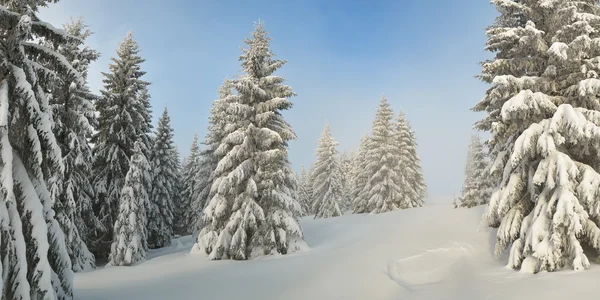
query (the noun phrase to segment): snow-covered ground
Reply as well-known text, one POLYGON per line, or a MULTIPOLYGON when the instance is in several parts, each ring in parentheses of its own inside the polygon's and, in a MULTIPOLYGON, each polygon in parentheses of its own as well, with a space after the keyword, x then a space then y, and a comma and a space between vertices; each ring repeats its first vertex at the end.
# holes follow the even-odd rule
POLYGON ((533 275, 519 273, 504 267, 505 260, 495 260, 492 255, 494 236, 481 222, 482 208, 466 209, 453 209, 447 205, 433 205, 378 215, 353 215, 321 220, 303 219, 301 223, 311 250, 291 255, 261 258, 248 261, 210 261, 189 252, 193 242, 191 236, 176 239, 172 247, 150 252, 148 261, 135 267, 111 267, 75 275, 76 299, 92 300, 97 299, 242 299, 246 300, 343 299, 371 300, 384 299, 475 299, 565 299, 574 295, 591 297, 597 295, 597 283, 600 276, 600 267, 594 263, 590 270, 582 272, 566 271, 533 275))

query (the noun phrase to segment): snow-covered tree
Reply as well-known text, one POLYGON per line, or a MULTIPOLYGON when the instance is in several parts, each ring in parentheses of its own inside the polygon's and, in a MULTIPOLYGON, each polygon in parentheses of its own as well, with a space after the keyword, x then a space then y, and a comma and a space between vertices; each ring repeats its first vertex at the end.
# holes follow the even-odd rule
POLYGON ((177 170, 176 177, 175 192, 173 198, 173 233, 175 236, 179 235, 183 235, 186 230, 182 226, 183 214, 182 203, 182 199, 183 185, 182 176, 183 164, 185 164, 185 158, 182 162, 179 147, 175 146, 174 151, 174 155, 176 159, 177 163, 177 170))
POLYGON ((326 124, 323 132, 319 140, 316 153, 317 157, 314 167, 314 174, 313 187, 315 198, 312 206, 312 210, 315 215, 315 219, 320 218, 327 218, 341 216, 342 214, 340 207, 343 191, 340 164, 336 147, 338 144, 333 138, 330 132, 329 124, 326 124))
POLYGON ((485 172, 488 168, 489 162, 484 146, 479 136, 475 134, 471 138, 471 144, 470 144, 467 156, 465 171, 464 170, 465 179, 462 190, 462 195, 457 198, 457 206, 460 207, 470 208, 479 205, 488 203, 491 192, 488 177, 485 172))
POLYGON ((312 185, 309 178, 308 174, 303 166, 300 174, 298 177, 298 201, 302 209, 302 216, 312 215, 313 192, 312 185))
POLYGON ((277 253, 285 254, 294 252, 306 246, 301 228, 296 219, 301 207, 293 196, 297 187, 296 178, 289 164, 287 150, 287 141, 297 138, 291 127, 283 118, 281 111, 291 108, 292 104, 288 98, 294 95, 291 88, 283 84, 284 78, 272 74, 286 62, 274 59, 269 46, 269 39, 262 23, 258 23, 250 39, 245 40, 247 46, 240 58, 244 74, 231 81, 231 86, 236 91, 226 98, 229 125, 225 129, 225 136, 215 153, 222 157, 217 166, 211 190, 215 192, 204 210, 203 227, 192 251, 208 254, 211 259, 247 259, 253 256, 277 253))
POLYGON ((342 196, 341 201, 340 208, 343 212, 352 210, 352 197, 353 175, 353 171, 355 167, 355 160, 353 152, 343 152, 340 158, 340 172, 342 188, 342 196))
POLYGON ((92 139, 95 145, 94 150, 93 181, 97 196, 94 205, 94 211, 106 229, 104 232, 97 232, 92 247, 97 258, 105 258, 110 250, 110 246, 113 239, 112 234, 119 207, 120 193, 124 185, 124 180, 129 168, 129 160, 132 154, 135 141, 140 141, 142 150, 146 156, 149 152, 150 139, 149 110, 149 97, 146 87, 149 83, 145 82, 141 78, 145 73, 139 65, 145 61, 139 56, 139 48, 130 31, 118 48, 116 58, 111 58, 113 62, 109 65, 110 73, 104 73, 104 89, 101 98, 97 101, 96 106, 99 113, 99 129, 92 139))
POLYGON ((169 246, 173 237, 173 224, 174 200, 177 195, 179 164, 178 159, 173 140, 173 130, 170 124, 170 119, 166 107, 162 116, 159 120, 153 148, 152 147, 150 163, 152 171, 152 180, 149 205, 147 210, 148 220, 148 244, 150 248, 159 248, 169 246))
POLYGON ((198 143, 198 136, 195 134, 191 145, 189 154, 182 164, 181 179, 181 199, 179 208, 180 210, 181 218, 179 226, 182 230, 180 234, 185 235, 192 233, 192 227, 194 223, 197 212, 194 212, 192 208, 193 197, 198 194, 196 191, 197 185, 196 181, 201 171, 200 149, 198 143))
POLYGON ((363 198, 365 193, 361 193, 365 186, 367 181, 367 174, 365 170, 367 162, 366 156, 367 152, 367 148, 370 138, 367 134, 361 138, 356 155, 354 164, 354 168, 352 170, 352 184, 351 189, 352 205, 352 209, 353 213, 366 213, 366 207, 367 201, 363 198))
POLYGON ((499 227, 497 232, 496 255, 500 255, 510 245, 509 266, 528 272, 551 271, 567 266, 577 270, 589 267, 589 260, 583 249, 582 242, 600 251, 600 231, 599 227, 600 207, 600 182, 598 149, 600 145, 600 107, 598 103, 600 62, 600 6, 593 0, 571 1, 566 0, 546 1, 523 0, 519 1, 493 1, 502 15, 488 31, 487 50, 495 53, 494 59, 483 63, 482 80, 492 84, 485 97, 474 109, 489 113, 476 127, 493 133, 489 143, 494 161, 492 173, 500 174, 501 180, 491 198, 486 216, 490 225, 499 227))
POLYGON ((81 74, 81 78, 56 78, 48 88, 52 96, 50 100, 54 122, 53 131, 63 156, 62 160, 65 167, 64 176, 58 179, 62 188, 52 191, 56 218, 64 232, 73 270, 78 271, 95 268, 95 258, 86 245, 89 241, 89 233, 102 228, 102 225, 93 213, 92 205, 95 194, 90 179, 90 175, 93 159, 92 150, 88 142, 97 123, 93 103, 98 97, 91 93, 86 81, 88 65, 99 57, 98 52, 83 45, 84 40, 92 34, 81 18, 64 25, 65 31, 70 35, 79 39, 67 44, 57 45, 45 40, 44 45, 57 49, 73 67, 81 74))
POLYGON ((360 192, 358 198, 362 203, 355 203, 354 212, 366 212, 374 214, 382 213, 405 208, 404 203, 406 192, 402 189, 407 187, 403 177, 397 171, 401 158, 399 149, 399 145, 395 142, 395 131, 393 121, 393 112, 386 98, 382 97, 372 128, 372 134, 367 144, 365 159, 365 167, 362 171, 366 173, 366 181, 364 187, 360 192))
POLYGON ((419 158, 416 151, 417 145, 415 135, 410 126, 403 113, 401 111, 398 116, 395 132, 395 144, 400 154, 399 162, 396 166, 396 171, 401 177, 403 197, 401 201, 401 208, 410 208, 423 206, 426 195, 427 188, 425 182, 419 158))
POLYGON ((148 247, 147 241, 148 233, 147 227, 148 221, 146 211, 146 207, 148 200, 147 186, 151 180, 150 165, 143 153, 143 142, 135 141, 130 167, 126 176, 124 185, 120 194, 119 210, 114 227, 114 240, 111 246, 111 252, 109 258, 109 265, 118 266, 129 266, 134 265, 145 260, 148 247))
POLYGON ((56 1, 33 0, 1 0, 0 5, 0 197, 0 266, 2 272, 2 283, 0 287, 0 299, 73 299, 72 284, 73 274, 64 234, 55 216, 51 193, 59 194, 64 166, 60 147, 52 130, 53 124, 52 111, 46 91, 59 79, 70 79, 83 87, 85 80, 64 56, 53 48, 33 41, 44 40, 59 47, 74 44, 76 39, 36 17, 37 8, 56 1))

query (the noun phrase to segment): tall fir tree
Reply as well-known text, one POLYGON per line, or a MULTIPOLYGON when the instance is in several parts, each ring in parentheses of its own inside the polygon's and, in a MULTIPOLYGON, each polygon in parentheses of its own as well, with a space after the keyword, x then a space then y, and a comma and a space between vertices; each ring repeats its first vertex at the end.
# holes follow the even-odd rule
POLYGON ((87 70, 90 63, 98 59, 100 53, 85 46, 83 43, 92 33, 80 17, 63 26, 66 32, 79 40, 63 45, 57 45, 46 41, 47 46, 57 49, 65 58, 81 75, 82 82, 74 78, 57 78, 48 89, 52 95, 50 102, 55 123, 53 129, 57 142, 61 149, 65 171, 60 183, 63 188, 52 192, 57 219, 65 234, 69 254, 74 272, 95 268, 95 258, 88 248, 90 232, 104 228, 93 212, 92 205, 95 195, 90 178, 93 159, 92 150, 88 141, 97 125, 93 103, 99 98, 90 91, 87 82, 87 70))
POLYGON ((182 205, 182 201, 183 183, 182 176, 183 164, 185 164, 185 160, 181 161, 181 155, 178 147, 175 145, 174 151, 174 155, 176 159, 177 165, 175 192, 173 198, 173 232, 174 236, 179 236, 183 234, 185 230, 182 226, 183 213, 182 205))
POLYGON ((367 152, 367 148, 370 138, 367 134, 361 138, 358 148, 355 160, 354 167, 352 170, 352 184, 351 188, 352 206, 352 213, 365 213, 367 201, 363 197, 365 193, 361 193, 365 186, 367 181, 367 174, 365 170, 367 162, 366 156, 367 152))
POLYGON ((487 116, 476 125, 479 129, 492 131, 489 143, 494 161, 493 173, 499 174, 500 181, 490 200, 486 217, 489 224, 498 227, 495 253, 499 256, 510 246, 508 266, 527 272, 552 271, 568 266, 576 270, 588 268, 591 264, 583 249, 584 243, 600 251, 599 209, 600 205, 600 183, 598 146, 600 118, 598 99, 600 84, 598 77, 600 53, 597 46, 600 35, 600 6, 593 0, 571 1, 567 0, 547 1, 522 0, 518 1, 494 1, 501 15, 488 32, 487 50, 495 53, 495 58, 483 63, 482 81, 493 84, 475 110, 488 112, 487 116))
POLYGON ((124 185, 120 194, 119 211, 114 227, 114 240, 111 246, 111 252, 109 258, 109 265, 118 266, 129 266, 134 265, 145 260, 148 247, 147 240, 148 236, 146 207, 149 199, 147 188, 151 180, 150 165, 143 153, 143 142, 135 141, 130 167, 126 176, 124 185))
POLYGON ((159 248, 169 246, 173 237, 174 200, 177 195, 179 164, 178 159, 173 140, 173 130, 170 124, 170 119, 166 107, 158 123, 154 144, 151 153, 150 165, 152 170, 152 180, 149 206, 147 211, 148 219, 148 244, 150 248, 159 248))
POLYGON ((471 138, 471 143, 468 151, 464 175, 465 175, 465 179, 462 190, 462 195, 457 200, 456 207, 471 208, 478 205, 487 204, 491 195, 491 188, 489 178, 486 173, 486 170, 489 170, 489 162, 487 153, 483 143, 478 135, 474 134, 471 138))
POLYGON ((128 32, 124 40, 119 47, 116 58, 110 58, 114 62, 109 65, 110 73, 103 73, 104 90, 96 106, 99 113, 99 126, 98 131, 93 138, 95 159, 93 166, 94 186, 97 196, 94 205, 95 214, 99 217, 106 230, 95 234, 95 240, 92 246, 97 259, 105 259, 109 252, 111 243, 113 239, 113 230, 119 208, 120 193, 129 167, 129 160, 132 154, 134 142, 140 140, 140 146, 145 155, 149 153, 151 125, 149 123, 149 96, 146 88, 149 83, 140 78, 145 74, 140 65, 145 61, 139 56, 139 47, 133 38, 132 33, 128 32))
POLYGON ((194 196, 198 194, 196 191, 198 185, 196 181, 201 170, 200 149, 198 143, 198 137, 195 133, 190 149, 189 155, 185 160, 182 166, 181 177, 181 195, 180 210, 181 218, 179 227, 182 228, 181 235, 187 235, 193 233, 192 227, 194 223, 195 217, 197 212, 193 211, 192 206, 194 196))
POLYGON ((294 95, 291 88, 283 84, 284 78, 272 74, 284 65, 286 61, 276 60, 269 47, 270 40, 260 21, 252 34, 252 38, 245 41, 247 46, 240 58, 244 74, 231 81, 231 86, 237 92, 227 97, 228 125, 225 132, 225 136, 215 153, 223 158, 218 162, 212 187, 215 194, 204 209, 203 226, 192 252, 207 253, 211 259, 247 259, 253 256, 277 253, 284 254, 290 253, 306 246, 301 228, 295 217, 301 209, 296 199, 292 197, 297 187, 296 179, 288 161, 287 141, 297 138, 291 127, 283 118, 280 112, 291 108, 292 104, 288 98, 294 95))
POLYGON ((397 119, 395 134, 395 147, 397 147, 400 154, 399 162, 396 166, 396 173, 401 176, 403 196, 401 204, 401 208, 410 208, 423 206, 427 190, 419 158, 416 151, 417 145, 414 132, 405 117, 404 113, 400 112, 397 119))
POLYGON ((33 0, 0 0, 0 200, 0 265, 3 277, 0 286, 0 299, 73 299, 71 264, 64 234, 52 208, 52 193, 60 193, 64 166, 60 147, 52 130, 53 124, 52 111, 46 91, 59 79, 70 79, 83 87, 85 80, 81 75, 62 54, 52 48, 34 41, 44 40, 59 47, 76 43, 76 38, 69 36, 65 31, 57 29, 39 19, 36 15, 39 7, 55 1, 33 0))
POLYGON ((403 204, 405 197, 405 192, 403 189, 406 185, 403 177, 397 171, 401 159, 398 146, 395 142, 395 133, 393 121, 393 112, 386 98, 382 97, 375 119, 373 123, 372 134, 368 142, 365 157, 365 164, 366 182, 359 194, 359 198, 362 203, 356 203, 355 208, 355 213, 359 208, 363 212, 375 214, 387 212, 404 208, 403 204))
POLYGON ((343 192, 340 164, 336 147, 338 144, 331 135, 329 125, 330 124, 326 124, 323 132, 319 140, 317 148, 317 159, 315 163, 313 177, 314 175, 313 188, 315 193, 315 197, 312 208, 315 215, 315 219, 320 218, 327 218, 341 216, 342 212, 340 206, 342 200, 343 192))

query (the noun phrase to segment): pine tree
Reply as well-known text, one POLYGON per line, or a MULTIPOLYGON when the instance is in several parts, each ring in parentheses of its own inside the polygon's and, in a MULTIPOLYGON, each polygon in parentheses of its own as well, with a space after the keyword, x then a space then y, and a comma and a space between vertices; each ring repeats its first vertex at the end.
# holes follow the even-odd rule
POLYGON ((400 154, 399 162, 396 166, 396 173, 402 177, 401 181, 403 184, 402 188, 403 196, 401 208, 410 208, 423 206, 427 188, 425 183, 419 158, 416 152, 417 145, 415 135, 402 112, 398 115, 395 133, 395 144, 400 154))
POLYGON ((367 212, 366 207, 367 202, 364 198, 364 193, 361 193, 365 186, 367 181, 367 174, 365 170, 367 163, 366 155, 367 153, 367 147, 370 140, 370 137, 367 135, 362 137, 358 148, 355 160, 354 167, 352 170, 352 184, 351 189, 352 205, 352 209, 353 213, 363 213, 367 212))
POLYGON ((488 168, 489 163, 488 162, 484 146, 478 135, 472 135, 466 162, 465 173, 465 180, 463 185, 462 194, 458 199, 458 206, 460 207, 469 208, 489 202, 490 192, 488 177, 485 172, 488 168))
POLYGON ((582 242, 600 251, 600 230, 598 226, 600 195, 597 191, 600 185, 599 162, 596 143, 598 139, 600 116, 597 97, 600 86, 598 61, 600 54, 596 45, 600 35, 600 8, 596 1, 542 1, 524 0, 517 2, 507 1, 495 2, 501 15, 496 24, 488 30, 487 50, 495 52, 495 58, 483 64, 482 81, 492 84, 485 97, 474 109, 489 113, 476 127, 493 133, 489 143, 494 161, 493 173, 499 174, 500 182, 490 201, 486 217, 490 226, 498 226, 496 252, 498 256, 511 244, 509 266, 527 272, 554 271, 568 265, 576 270, 587 268, 591 264, 583 250, 582 242))
POLYGON ((60 193, 62 176, 64 169, 60 147, 53 132, 52 109, 46 92, 58 79, 70 79, 83 87, 85 80, 63 55, 52 48, 33 41, 44 40, 59 47, 74 44, 76 39, 42 21, 35 15, 39 6, 44 6, 51 1, 35 0, 0 1, 0 170, 0 198, 3 204, 0 208, 0 266, 3 274, 0 289, 0 299, 73 299, 71 264, 64 235, 53 210, 51 193, 60 193))
POLYGON ((170 119, 166 107, 159 121, 153 148, 152 149, 150 163, 152 171, 152 179, 149 208, 147 212, 148 218, 148 244, 150 248, 159 248, 169 246, 173 237, 173 223, 174 199, 177 193, 178 175, 178 159, 173 140, 173 130, 170 124, 170 119))
POLYGON ((323 132, 319 140, 317 148, 317 160, 316 160, 313 174, 314 178, 313 187, 315 194, 315 198, 312 209, 315 215, 315 219, 320 218, 326 218, 342 216, 340 205, 342 198, 342 182, 340 164, 338 157, 337 145, 330 133, 329 124, 326 124, 323 132))
POLYGON ((132 154, 134 142, 140 140, 140 146, 145 155, 149 154, 151 141, 149 136, 151 127, 148 123, 149 119, 149 97, 146 87, 149 83, 140 79, 146 73, 141 70, 140 64, 145 61, 139 55, 139 46, 134 40, 131 32, 129 32, 117 51, 117 58, 112 58, 113 63, 109 65, 110 73, 104 73, 104 89, 101 97, 96 104, 100 115, 98 132, 93 136, 95 158, 93 166, 94 185, 97 195, 94 205, 94 211, 106 229, 106 232, 96 232, 96 241, 92 246, 97 259, 107 257, 113 237, 113 228, 119 208, 120 193, 124 185, 124 180, 129 168, 129 160, 132 154))
POLYGON ((286 61, 275 60, 269 46, 269 38, 261 23, 258 23, 250 39, 245 41, 248 48, 244 49, 240 59, 244 74, 230 82, 236 93, 227 97, 228 126, 221 144, 215 153, 222 157, 215 171, 214 181, 211 190, 216 192, 204 210, 203 227, 198 236, 198 240, 192 251, 209 254, 210 259, 247 259, 254 256, 276 253, 285 254, 294 252, 305 246, 302 230, 295 217, 301 209, 297 201, 293 198, 297 185, 295 176, 290 166, 287 155, 287 141, 297 138, 291 127, 283 118, 281 111, 291 108, 292 103, 287 99, 294 95, 290 87, 283 85, 284 78, 272 74, 283 65, 286 61))
POLYGON ((186 230, 182 226, 183 215, 182 200, 183 182, 182 178, 182 174, 183 164, 185 164, 185 158, 183 162, 182 162, 180 153, 179 149, 175 144, 174 152, 174 156, 177 163, 176 181, 175 186, 175 190, 173 198, 173 232, 175 236, 179 236, 183 235, 186 230))
POLYGON ((403 189, 406 185, 403 177, 397 172, 400 161, 400 155, 398 146, 395 142, 395 132, 393 122, 392 124, 393 113, 386 98, 382 97, 373 125, 372 134, 367 144, 367 148, 365 158, 365 164, 366 182, 363 189, 359 192, 359 199, 364 203, 359 203, 355 204, 355 213, 359 207, 362 211, 374 214, 382 213, 400 209, 405 207, 404 202, 406 193, 403 189))
POLYGON ((350 152, 351 153, 345 152, 340 156, 340 173, 342 189, 342 195, 340 207, 343 212, 352 210, 352 201, 353 171, 355 162, 354 153, 350 152))
POLYGON ((88 65, 99 57, 98 52, 82 45, 84 41, 92 34, 81 18, 63 26, 66 32, 79 40, 63 45, 54 45, 46 40, 44 44, 57 50, 81 75, 82 83, 74 78, 59 78, 54 81, 49 88, 52 95, 50 102, 55 123, 53 129, 58 144, 61 149, 65 171, 59 183, 63 188, 52 191, 56 218, 64 232, 73 270, 78 271, 95 268, 95 258, 86 245, 89 241, 89 233, 102 228, 102 225, 93 213, 92 207, 94 192, 89 176, 92 165, 92 150, 88 142, 97 123, 93 103, 99 98, 91 92, 86 82, 88 65))
POLYGON ((195 183, 194 194, 192 195, 190 225, 193 234, 198 234, 202 224, 203 211, 208 200, 214 196, 215 192, 210 190, 215 179, 214 174, 219 162, 223 157, 216 152, 225 135, 227 123, 229 117, 226 111, 227 107, 227 98, 232 94, 230 82, 226 79, 218 91, 219 99, 213 102, 209 119, 208 132, 203 143, 206 147, 199 153, 199 170, 196 174, 195 179, 195 183))
POLYGON ((182 219, 180 227, 184 230, 180 233, 183 235, 187 235, 192 233, 192 227, 195 221, 195 216, 197 212, 194 211, 192 207, 193 197, 198 194, 196 191, 197 185, 196 181, 201 170, 200 151, 198 144, 198 137, 196 133, 194 136, 189 155, 185 160, 182 166, 181 177, 181 202, 180 207, 182 219))
POLYGON ((298 201, 302 209, 302 216, 306 216, 314 214, 311 207, 313 202, 312 199, 312 186, 307 173, 304 167, 302 167, 300 175, 298 177, 298 201))
POLYGON ((109 258, 109 265, 118 266, 129 266, 134 265, 145 260, 148 247, 147 240, 148 234, 147 225, 148 221, 146 211, 146 204, 148 200, 147 186, 151 180, 150 166, 142 150, 144 147, 143 142, 135 141, 133 152, 131 159, 131 164, 125 179, 125 184, 120 194, 119 211, 114 227, 114 240, 111 246, 111 252, 109 258))

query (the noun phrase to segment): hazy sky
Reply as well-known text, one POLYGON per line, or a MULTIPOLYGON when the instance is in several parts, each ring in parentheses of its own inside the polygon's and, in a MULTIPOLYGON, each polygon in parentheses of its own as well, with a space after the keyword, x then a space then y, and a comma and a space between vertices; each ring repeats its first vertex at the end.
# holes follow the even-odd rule
POLYGON ((290 144, 290 157, 294 167, 307 166, 314 161, 316 144, 326 119, 330 124, 332 133, 340 143, 339 151, 356 149, 361 136, 369 132, 382 93, 388 98, 396 112, 402 108, 415 130, 419 145, 418 149, 432 201, 446 201, 454 193, 459 194, 462 183, 465 157, 473 123, 481 116, 468 110, 483 97, 486 86, 473 77, 480 73, 479 62, 489 56, 483 49, 485 41, 485 29, 493 20, 496 13, 489 1, 471 0, 322 0, 318 1, 306 0, 173 0, 169 1, 139 0, 63 0, 41 10, 40 17, 58 27, 72 16, 83 16, 95 33, 89 40, 89 45, 102 53, 101 59, 90 67, 89 78, 92 89, 102 89, 101 72, 107 72, 109 60, 128 30, 132 30, 146 61, 142 68, 149 73, 144 78, 152 83, 150 90, 155 121, 166 105, 170 111, 176 142, 183 154, 187 154, 194 132, 204 137, 210 105, 217 96, 216 92, 226 76, 234 76, 241 68, 237 60, 244 40, 253 29, 254 20, 263 19, 272 39, 272 48, 278 58, 290 61, 279 72, 299 96, 292 98, 295 107, 284 114, 300 138, 290 144))

